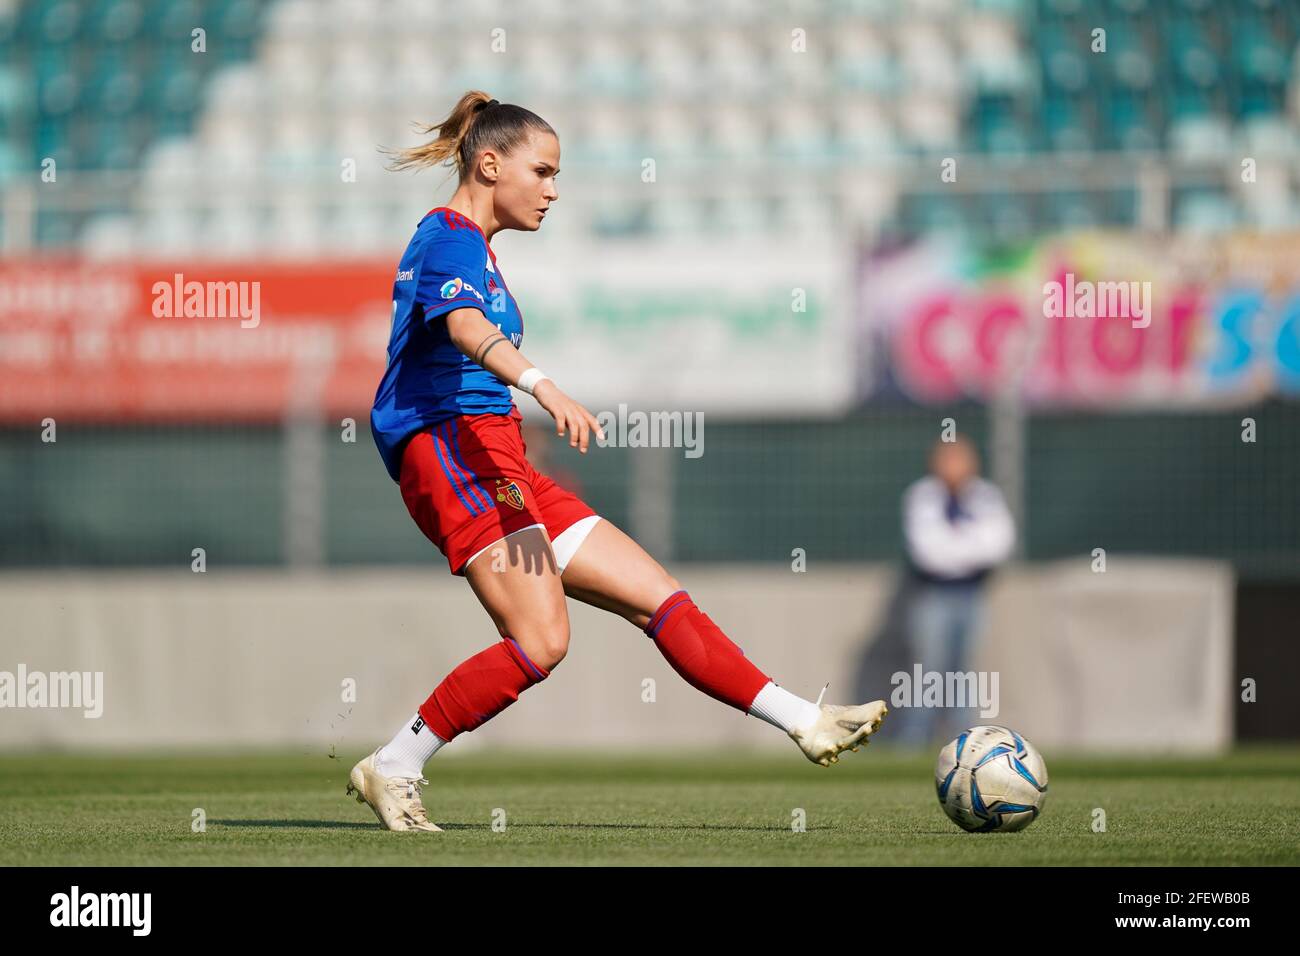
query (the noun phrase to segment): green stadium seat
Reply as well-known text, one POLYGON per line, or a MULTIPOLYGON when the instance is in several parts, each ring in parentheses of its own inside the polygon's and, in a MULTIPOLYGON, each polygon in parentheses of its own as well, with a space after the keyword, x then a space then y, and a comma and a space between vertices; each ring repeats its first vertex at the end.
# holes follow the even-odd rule
POLYGON ((70 0, 44 0, 36 5, 39 29, 28 33, 41 43, 50 46, 59 46, 72 44, 79 36, 84 5, 70 0))
POLYGON ((142 0, 102 0, 95 12, 92 28, 98 42, 115 43, 127 43, 138 37, 143 26, 144 6, 142 0))

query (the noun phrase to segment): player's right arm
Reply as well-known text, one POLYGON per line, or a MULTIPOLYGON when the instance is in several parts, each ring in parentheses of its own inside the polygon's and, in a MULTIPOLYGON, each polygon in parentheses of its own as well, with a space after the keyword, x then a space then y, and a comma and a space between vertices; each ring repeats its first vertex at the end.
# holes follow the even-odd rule
MULTIPOLYGON (((521 374, 534 366, 478 308, 462 307, 447 313, 445 320, 450 340, 466 356, 504 382, 511 384, 518 383, 521 374)), ((533 387, 533 397, 556 421, 558 436, 563 436, 567 430, 570 435, 570 445, 586 453, 591 431, 603 440, 603 433, 594 417, 588 410, 561 391, 550 378, 544 378, 533 387)))
MULTIPOLYGON (((415 296, 422 306, 425 324, 443 320, 451 341, 460 352, 508 385, 517 386, 521 374, 533 366, 485 314, 482 295, 468 286, 468 279, 478 282, 483 270, 484 250, 481 237, 467 229, 440 230, 428 238, 415 296)), ((591 430, 603 439, 603 435, 592 413, 566 395, 550 379, 542 379, 533 385, 532 394, 541 406, 556 419, 557 436, 569 431, 571 444, 586 453, 591 430)))

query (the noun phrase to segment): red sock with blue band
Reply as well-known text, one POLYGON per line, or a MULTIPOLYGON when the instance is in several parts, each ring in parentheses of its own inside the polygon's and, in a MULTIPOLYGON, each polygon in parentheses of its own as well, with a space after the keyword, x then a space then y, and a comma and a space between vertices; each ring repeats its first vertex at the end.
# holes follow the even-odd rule
POLYGON ((464 661, 448 674, 419 709, 419 713, 434 733, 444 741, 451 741, 458 733, 471 731, 513 703, 524 690, 549 676, 549 671, 532 662, 514 639, 508 637, 464 661))
POLYGON ((646 626, 645 632, 656 644, 673 669, 696 689, 745 713, 759 692, 771 679, 745 657, 743 650, 730 640, 714 622, 696 606, 685 590, 679 590, 665 599, 646 626))

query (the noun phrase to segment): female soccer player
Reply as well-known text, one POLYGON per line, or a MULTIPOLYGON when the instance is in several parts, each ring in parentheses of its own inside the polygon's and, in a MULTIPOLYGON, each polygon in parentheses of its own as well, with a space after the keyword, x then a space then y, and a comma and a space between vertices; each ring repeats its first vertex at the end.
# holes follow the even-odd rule
POLYGON ((456 667, 387 742, 352 768, 349 787, 391 831, 437 831, 420 801, 424 764, 441 746, 490 719, 551 673, 565 656, 570 635, 565 595, 617 614, 643 630, 675 670, 697 690, 786 731, 812 762, 829 767, 844 749, 858 750, 887 714, 883 701, 856 706, 814 704, 783 689, 748 659, 669 574, 626 534, 530 465, 509 384, 532 396, 555 420, 557 433, 586 454, 591 436, 604 437, 594 416, 521 355, 522 315, 499 269, 490 240, 500 230, 536 231, 556 198, 561 147, 552 127, 531 111, 470 90, 442 123, 424 129, 436 139, 397 153, 390 169, 456 164, 460 184, 447 206, 435 208, 421 220, 397 269, 388 362, 370 418, 379 452, 415 521, 446 557, 453 574, 465 576, 502 638, 456 667))

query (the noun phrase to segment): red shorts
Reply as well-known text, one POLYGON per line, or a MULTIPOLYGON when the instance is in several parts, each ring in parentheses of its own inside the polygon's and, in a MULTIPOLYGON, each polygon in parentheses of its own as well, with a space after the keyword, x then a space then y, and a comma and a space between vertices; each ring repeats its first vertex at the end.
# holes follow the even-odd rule
POLYGON ((535 524, 544 525, 551 540, 579 520, 595 513, 580 499, 534 469, 527 459, 521 426, 522 416, 516 408, 508 415, 489 413, 458 416, 413 434, 403 452, 399 483, 404 501, 418 526, 446 557, 454 574, 462 575, 466 561, 501 537, 535 524))

